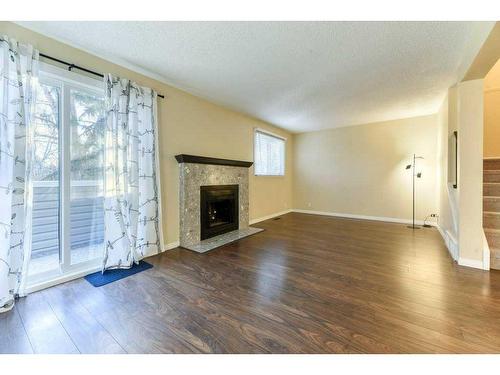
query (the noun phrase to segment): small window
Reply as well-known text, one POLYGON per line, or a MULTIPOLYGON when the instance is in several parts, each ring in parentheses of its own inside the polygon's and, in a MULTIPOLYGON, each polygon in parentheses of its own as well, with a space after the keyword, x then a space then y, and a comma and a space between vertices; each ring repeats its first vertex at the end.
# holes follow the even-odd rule
POLYGON ((255 175, 262 176, 284 176, 285 170, 285 139, 275 135, 259 130, 255 130, 254 141, 254 167, 255 175))

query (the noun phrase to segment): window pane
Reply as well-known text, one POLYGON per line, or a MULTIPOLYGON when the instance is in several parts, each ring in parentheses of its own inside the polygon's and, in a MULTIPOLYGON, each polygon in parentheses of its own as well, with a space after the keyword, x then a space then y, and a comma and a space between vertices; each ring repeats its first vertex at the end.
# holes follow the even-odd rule
POLYGON ((104 236, 103 187, 103 181, 104 172, 103 168, 104 130, 105 123, 104 116, 104 99, 102 95, 98 95, 84 90, 70 89, 70 143, 71 165, 70 182, 71 188, 70 225, 71 263, 74 264, 102 257, 104 236))
POLYGON ((284 165, 285 141, 282 139, 256 130, 255 135, 254 155, 255 171, 255 175, 284 175, 284 165))
POLYGON ((34 131, 33 191, 32 242, 32 252, 29 272, 31 276, 44 272, 59 269, 59 211, 60 207, 59 180, 59 118, 60 88, 42 83, 37 86, 34 119, 33 123, 34 131))

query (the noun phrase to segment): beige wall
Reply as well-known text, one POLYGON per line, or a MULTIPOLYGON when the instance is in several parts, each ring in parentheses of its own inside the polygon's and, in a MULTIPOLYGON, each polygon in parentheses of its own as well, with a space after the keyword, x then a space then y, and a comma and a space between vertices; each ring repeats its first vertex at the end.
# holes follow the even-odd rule
POLYGON ((250 169, 250 218, 254 219, 293 208, 307 210, 404 219, 411 219, 411 174, 403 169, 414 152, 426 157, 422 164, 423 179, 418 181, 417 193, 417 218, 422 219, 428 214, 436 212, 440 214, 440 227, 460 240, 460 257, 467 260, 486 263, 481 248, 481 164, 482 152, 483 80, 464 82, 450 89, 441 110, 435 115, 293 135, 263 122, 224 108, 137 73, 8 22, 0 22, 0 34, 7 34, 24 42, 30 42, 43 52, 103 72, 108 72, 127 77, 155 89, 167 97, 159 102, 160 148, 165 243, 172 243, 178 240, 178 166, 173 155, 184 153, 245 160, 253 160, 253 128, 260 127, 287 137, 286 177, 255 177, 250 169), (457 128, 459 133, 459 191, 448 189, 448 136, 457 128))
POLYGON ((253 128, 257 126, 287 137, 286 162, 286 177, 253 177, 253 169, 250 170, 250 220, 255 219, 291 208, 292 198, 292 164, 293 137, 289 133, 258 120, 221 107, 160 82, 56 41, 8 22, 0 22, 0 34, 6 34, 23 42, 29 42, 42 52, 102 72, 108 72, 129 78, 143 85, 151 87, 165 95, 166 99, 159 99, 160 174, 161 176, 165 242, 170 243, 178 241, 179 231, 179 177, 178 165, 174 158, 176 154, 182 153, 224 158, 253 161, 253 128))
POLYGON ((483 115, 483 99, 484 81, 480 79, 460 83, 450 88, 446 97, 438 113, 439 139, 439 160, 438 165, 439 185, 438 189, 440 218, 439 226, 448 247, 450 251, 459 264, 477 268, 489 269, 489 250, 485 241, 482 225, 482 203, 483 115), (450 161, 452 157, 449 147, 449 138, 454 130, 458 130, 458 189, 453 188, 448 176, 450 161))
POLYGON ((453 136, 453 132, 457 129, 457 88, 452 86, 449 90, 437 114, 438 120, 438 159, 437 163, 438 185, 437 194, 438 200, 439 214, 438 225, 453 258, 458 260, 458 189, 452 187, 455 181, 454 174, 456 173, 449 170, 454 169, 454 164, 451 160, 455 158, 454 151, 450 148, 450 140, 453 136))
POLYGON ((486 76, 484 80, 484 126, 483 153, 484 157, 500 157, 500 59, 486 76))
POLYGON ((296 135, 294 141, 294 208, 307 210, 404 219, 412 219, 412 200, 411 172, 405 169, 406 164, 410 164, 413 152, 426 158, 418 162, 424 178, 417 180, 417 219, 423 220, 426 215, 437 212, 437 172, 436 167, 438 130, 437 115, 346 127, 296 135))
POLYGON ((488 37, 481 47, 481 48, 468 70, 462 81, 466 81, 480 79, 484 79, 488 73, 500 58, 500 22, 496 22, 488 37))
POLYGON ((482 165, 483 143, 483 80, 474 80, 460 83, 450 88, 446 97, 438 113, 439 141, 438 156, 438 167, 439 183, 438 190, 440 219, 439 226, 450 251, 459 264, 479 268, 489 269, 489 252, 485 246, 482 224, 482 165), (448 176, 450 161, 453 156, 449 147, 449 138, 454 130, 458 130, 458 189, 454 189, 448 176))
POLYGON ((484 260, 483 245, 482 208, 483 197, 482 193, 483 135, 483 79, 462 82, 458 86, 458 148, 459 152, 458 175, 458 202, 459 215, 458 219, 459 225, 458 235, 460 258, 459 263, 468 264, 472 261, 484 264, 486 260, 489 269, 489 255, 484 260))

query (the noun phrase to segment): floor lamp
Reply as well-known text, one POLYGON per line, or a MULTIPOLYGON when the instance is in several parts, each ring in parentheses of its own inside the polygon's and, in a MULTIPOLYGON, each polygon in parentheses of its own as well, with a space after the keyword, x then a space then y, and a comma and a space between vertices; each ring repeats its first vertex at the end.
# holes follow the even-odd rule
POLYGON ((416 172, 416 159, 425 159, 421 156, 417 156, 413 153, 413 163, 408 165, 407 165, 405 169, 407 170, 411 169, 412 171, 412 197, 413 195, 412 202, 412 225, 407 227, 409 228, 414 229, 420 229, 419 227, 415 226, 415 178, 419 178, 423 177, 421 172, 416 172))

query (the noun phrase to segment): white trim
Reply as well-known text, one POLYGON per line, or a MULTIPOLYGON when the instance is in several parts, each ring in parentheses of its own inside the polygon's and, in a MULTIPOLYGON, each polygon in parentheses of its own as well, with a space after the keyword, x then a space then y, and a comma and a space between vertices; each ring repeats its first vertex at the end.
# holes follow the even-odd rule
POLYGON ((287 139, 274 133, 265 130, 260 128, 255 127, 253 130, 253 169, 255 177, 285 177, 286 172, 287 146, 287 139), (256 170, 256 157, 255 159, 256 151, 256 147, 257 145, 256 140, 257 134, 259 132, 278 139, 283 141, 283 174, 258 174, 256 170))
POLYGON ((252 225, 256 223, 271 219, 275 217, 281 216, 289 213, 293 211, 294 210, 289 209, 287 210, 275 213, 258 218, 250 220, 249 224, 252 225))
POLYGON ((484 269, 483 266, 483 261, 481 260, 470 259, 464 258, 459 258, 458 260, 458 264, 461 266, 469 267, 479 269, 484 269))
POLYGON ((168 243, 163 245, 163 249, 162 252, 163 252, 174 249, 180 246, 180 241, 176 241, 174 242, 168 243))
MULTIPOLYGON (((80 187, 87 186, 99 186, 99 183, 100 184, 98 180, 72 180, 72 187, 76 186, 80 187)), ((34 188, 41 187, 59 187, 59 181, 50 180, 44 181, 39 181, 33 181, 33 186, 34 188)))
POLYGON ((50 85, 52 80, 56 83, 62 82, 72 86, 76 86, 76 88, 82 88, 90 91, 95 94, 104 96, 104 89, 105 91, 104 81, 93 78, 71 71, 66 70, 57 66, 51 64, 40 62, 40 75, 42 82, 46 79, 50 85))
MULTIPOLYGON (((58 78, 61 83, 60 121, 59 132, 59 176, 60 190, 59 203, 60 207, 59 236, 60 241, 59 246, 61 256, 60 263, 60 269, 63 274, 72 274, 71 263, 71 174, 71 134, 72 130, 71 123, 71 97, 70 92, 72 84, 67 82, 62 75, 58 78)), ((53 67, 56 71, 61 69, 53 67)), ((53 78, 57 79, 57 76, 53 78)))
POLYGON ((490 268, 490 250, 488 242, 483 228, 482 234, 483 236, 483 269, 485 270, 489 270, 490 268))
MULTIPOLYGON (((412 224, 412 219, 407 219, 387 217, 383 217, 363 215, 352 214, 331 212, 319 211, 308 210, 298 209, 293 209, 292 212, 328 216, 347 218, 354 219, 368 220, 388 222, 397 223, 408 224, 412 224)), ((423 220, 416 220, 414 224, 420 225, 424 224, 423 220)), ((435 223, 429 223, 429 225, 435 226, 435 223)))
POLYGON ((155 146, 155 150, 154 161, 156 170, 155 174, 156 178, 157 192, 158 227, 160 244, 164 245, 163 218, 162 192, 161 185, 160 151, 159 136, 159 125, 158 102, 158 96, 157 92, 153 89, 151 89, 154 94, 152 101, 152 107, 153 115, 155 123, 153 124, 154 130, 155 146))
MULTIPOLYGON (((457 261, 459 265, 464 266, 486 270, 489 270, 489 262, 481 260, 477 260, 462 258, 459 257, 458 244, 454 237, 448 231, 446 232, 434 223, 429 224, 436 227, 443 238, 452 258, 457 261)), ((409 224, 413 223, 411 219, 407 219, 361 215, 340 213, 308 210, 298 209, 293 209, 292 212, 328 216, 348 218, 354 219, 369 220, 399 223, 409 224)), ((483 259, 489 256, 489 248, 487 252, 483 247, 483 259)), ((415 224, 423 225, 423 220, 418 220, 415 224)))
POLYGON ((454 261, 458 261, 459 257, 458 247, 458 243, 454 237, 449 231, 445 231, 443 228, 438 225, 437 224, 437 228, 442 237, 445 244, 450 254, 450 255, 454 261))
MULTIPOLYGON (((70 227, 70 210, 71 186, 90 186, 95 185, 96 181, 86 181, 82 180, 72 181, 70 177, 70 167, 71 155, 69 146, 71 129, 70 122, 70 89, 81 90, 93 95, 100 96, 104 99, 104 85, 103 81, 95 79, 69 71, 65 70, 53 65, 40 62, 40 82, 56 86, 60 89, 59 100, 59 137, 58 141, 59 149, 59 169, 60 177, 58 181, 46 182, 40 182, 41 186, 59 185, 59 201, 61 206, 59 220, 59 245, 61 256, 60 263, 56 269, 32 275, 28 272, 26 293, 33 292, 84 276, 101 269, 102 257, 79 263, 71 264, 70 227)), ((38 182, 33 185, 38 186, 38 182)))
POLYGON ((256 132, 260 132, 276 138, 286 141, 287 139, 286 137, 282 136, 267 130, 263 129, 264 128, 255 127, 254 129, 254 133, 256 132))
MULTIPOLYGON (((58 277, 52 278, 46 281, 42 281, 29 285, 21 296, 22 298, 28 294, 35 292, 70 281, 83 277, 92 273, 97 272, 102 270, 102 266, 100 263, 96 265, 64 274, 62 274, 58 277)), ((162 252, 173 249, 179 246, 179 241, 178 241, 163 245, 163 250, 162 252)), ((143 260, 156 255, 158 254, 153 254, 143 258, 143 260)))
MULTIPOLYGON (((264 216, 259 218, 250 220, 249 224, 252 225, 256 223, 271 219, 275 217, 281 216, 289 213, 293 211, 292 209, 288 209, 288 210, 283 211, 264 216)), ((163 252, 174 249, 180 246, 180 241, 173 241, 175 242, 168 243, 163 245, 163 252)))
POLYGON ((42 282, 32 284, 27 287, 23 296, 35 292, 60 284, 80 278, 92 273, 96 272, 101 270, 101 265, 69 273, 64 274, 59 277, 53 278, 47 281, 40 281, 42 282))

